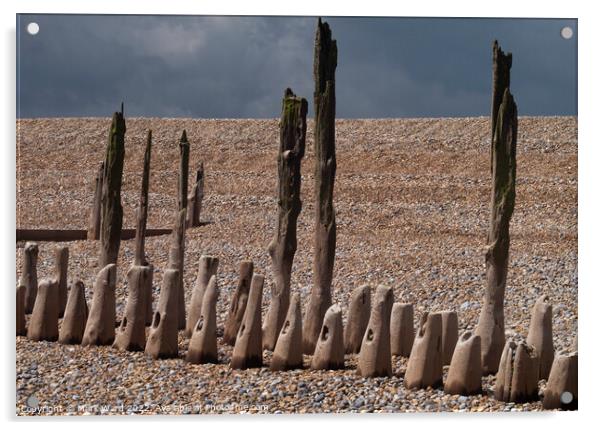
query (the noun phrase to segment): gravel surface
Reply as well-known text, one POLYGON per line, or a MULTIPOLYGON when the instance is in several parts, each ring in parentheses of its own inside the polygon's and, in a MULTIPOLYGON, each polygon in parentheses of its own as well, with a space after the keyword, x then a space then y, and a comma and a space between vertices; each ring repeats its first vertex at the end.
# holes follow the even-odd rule
MULTIPOLYGON (((337 120, 337 175, 335 189, 337 244, 332 297, 346 311, 351 290, 361 284, 394 286, 396 300, 415 303, 416 324, 423 310, 458 310, 460 329, 475 329, 484 285, 484 259, 490 187, 488 118, 480 118, 337 120)), ((16 414, 242 413, 445 411, 492 411, 541 410, 541 402, 509 405, 492 399, 493 375, 484 379, 484 395, 463 397, 446 395, 442 390, 406 390, 402 384, 407 360, 394 358, 394 377, 366 379, 356 375, 354 356, 346 356, 347 370, 270 372, 267 368, 243 371, 230 370, 228 363, 232 348, 219 343, 219 365, 191 365, 180 359, 154 361, 140 353, 123 353, 109 347, 83 347, 16 339, 16 414)), ((184 128, 191 143, 190 182, 201 159, 205 164, 205 196, 201 218, 211 223, 186 231, 185 294, 189 301, 200 255, 209 254, 219 257, 218 327, 221 332, 241 259, 253 259, 257 272, 267 274, 262 307, 266 315, 272 282, 270 264, 266 249, 274 231, 276 208, 276 151, 278 143, 278 120, 215 120, 138 118, 127 119, 125 174, 123 187, 124 227, 134 227, 146 130, 152 127, 154 140, 151 169, 149 228, 169 228, 173 222, 176 204, 179 135, 184 128)), ((505 314, 507 335, 527 335, 532 304, 541 294, 548 294, 554 306, 554 339, 557 350, 569 347, 577 333, 577 119, 573 117, 520 117, 519 121, 516 206, 511 225, 511 244, 505 314)), ((103 156, 110 119, 100 118, 18 120, 17 228, 87 228, 96 169, 103 156)), ((309 297, 313 243, 313 121, 309 122, 302 188, 303 209, 298 222, 298 248, 293 267, 292 290, 309 297)), ((90 240, 70 242, 69 277, 85 282, 88 302, 97 270, 98 244, 90 240)), ((168 235, 147 238, 147 253, 155 268, 153 292, 156 301, 167 257, 168 235)), ((124 274, 133 261, 134 241, 121 242, 117 292, 118 317, 123 311, 127 297, 124 274)), ((40 280, 52 272, 52 251, 56 243, 40 243, 38 274, 40 280)), ((17 243, 16 277, 20 276, 23 243, 17 243)), ((180 356, 186 353, 188 340, 180 339, 180 356)))

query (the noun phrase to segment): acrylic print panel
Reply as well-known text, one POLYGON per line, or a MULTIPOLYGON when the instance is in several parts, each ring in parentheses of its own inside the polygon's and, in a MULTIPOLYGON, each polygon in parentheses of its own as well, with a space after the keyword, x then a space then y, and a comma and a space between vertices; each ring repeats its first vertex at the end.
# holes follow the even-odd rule
POLYGON ((169 414, 454 411, 529 411, 577 408, 577 21, 573 19, 503 19, 62 15, 17 15, 17 272, 16 415, 169 414))

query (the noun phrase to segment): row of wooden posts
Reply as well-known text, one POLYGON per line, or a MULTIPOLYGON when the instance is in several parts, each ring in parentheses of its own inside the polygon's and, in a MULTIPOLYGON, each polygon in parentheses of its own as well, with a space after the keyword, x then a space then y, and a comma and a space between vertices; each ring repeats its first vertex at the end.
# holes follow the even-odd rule
MULTIPOLYGON (((315 250, 313 268, 313 287, 304 323, 303 350, 307 353, 313 353, 326 310, 332 305, 331 289, 336 243, 336 228, 333 195, 336 168, 334 123, 335 117, 335 71, 337 63, 337 48, 328 24, 319 20, 316 33, 314 59, 314 79, 315 83, 314 104, 316 114, 315 137, 316 164, 315 169, 316 204, 315 250)), ((265 326, 269 328, 264 335, 264 342, 273 351, 290 302, 290 286, 292 263, 297 246, 296 229, 297 219, 301 210, 300 190, 301 184, 301 162, 305 152, 307 102, 287 88, 283 97, 280 127, 280 145, 278 153, 278 210, 276 231, 268 249, 273 264, 274 286, 265 326)), ((121 186, 125 148, 126 125, 122 105, 121 111, 113 114, 105 158, 96 177, 94 201, 90 218, 89 239, 98 239, 100 244, 99 267, 117 263, 122 225, 121 186)), ((179 270, 177 294, 180 311, 179 327, 185 324, 183 273, 184 265, 185 229, 199 225, 199 214, 203 191, 203 172, 201 167, 192 191, 188 195, 188 178, 190 145, 185 130, 179 142, 180 162, 178 182, 178 205, 170 243, 168 268, 179 270)), ((149 130, 144 158, 140 202, 137 212, 135 266, 149 265, 144 252, 144 242, 148 209, 148 194, 152 132, 149 130)))
MULTIPOLYGON (((465 340, 472 345, 479 344, 479 375, 499 372, 509 388, 507 398, 522 397, 512 391, 533 393, 525 388, 519 390, 512 371, 524 349, 521 345, 505 342, 504 301, 510 242, 509 227, 515 203, 517 119, 517 107, 510 90, 511 54, 505 54, 495 41, 493 47, 493 86, 491 120, 491 163, 492 185, 486 268, 486 283, 483 305, 474 336, 465 340)), ((280 339, 290 328, 288 314, 297 312, 291 297, 290 285, 292 264, 297 245, 296 226, 300 211, 301 161, 305 152, 307 101, 286 88, 282 104, 278 158, 278 208, 276 232, 267 249, 271 258, 275 286, 272 290, 270 304, 263 328, 257 325, 261 318, 261 308, 256 299, 262 295, 263 276, 257 274, 251 277, 248 304, 243 310, 241 298, 232 301, 232 308, 239 312, 240 321, 249 321, 227 335, 238 338, 249 330, 247 346, 235 346, 233 357, 235 367, 246 366, 258 356, 249 354, 250 345, 257 345, 255 336, 261 336, 260 347, 276 351, 280 339)), ((337 46, 328 24, 318 19, 314 49, 314 79, 315 227, 312 289, 302 326, 302 341, 288 349, 300 348, 302 353, 314 355, 314 362, 324 355, 317 350, 320 345, 331 345, 333 333, 339 333, 337 306, 332 304, 331 290, 336 242, 336 228, 333 194, 336 169, 335 142, 335 72, 337 64, 337 46)), ((158 307, 152 319, 151 332, 145 348, 159 348, 152 355, 160 356, 163 347, 177 350, 177 329, 212 333, 217 295, 217 286, 210 288, 212 276, 206 275, 198 293, 195 287, 187 321, 183 282, 185 229, 193 225, 200 207, 198 177, 196 190, 188 195, 188 167, 190 146, 185 131, 180 141, 180 164, 178 184, 178 204, 158 307), (169 346, 161 346, 162 330, 172 330, 173 321, 162 313, 177 306, 176 337, 169 336, 169 346), (199 206, 189 208, 190 196, 199 206)), ((106 299, 107 314, 96 324, 114 332, 114 282, 122 225, 121 186, 126 126, 122 107, 113 116, 105 158, 96 186, 95 201, 91 218, 90 237, 100 239, 99 266, 103 268, 97 278, 93 301, 106 299), (108 296, 104 299, 98 295, 107 291, 108 296)), ((149 130, 144 160, 141 198, 137 214, 136 247, 134 264, 128 272, 128 306, 122 322, 126 329, 132 325, 131 319, 149 318, 149 312, 130 314, 128 310, 136 297, 148 307, 149 300, 139 297, 148 295, 153 269, 144 252, 144 242, 148 204, 150 157, 152 135, 149 130)), ((423 320, 420 332, 429 332, 434 316, 430 315, 423 320)), ((377 304, 388 302, 388 293, 377 291, 377 304)), ((52 281, 41 282, 39 294, 52 287, 52 281)), ((88 336, 101 336, 101 327, 91 328, 88 336)), ((24 292, 26 304, 30 304, 33 286, 24 292)), ((84 333, 83 343, 94 343, 84 333)), ((418 346, 418 337, 413 348, 430 348, 418 346)), ((93 304, 90 317, 96 312, 93 304)))
MULTIPOLYGON (((373 301, 370 286, 361 286, 353 291, 348 307, 347 322, 344 327, 341 307, 335 303, 326 312, 310 365, 313 370, 345 369, 345 354, 358 354, 357 371, 362 377, 387 377, 393 374, 392 355, 408 357, 403 385, 411 389, 443 386, 443 366, 450 365, 443 390, 449 394, 469 395, 482 393, 481 337, 468 331, 459 336, 458 315, 453 311, 423 313, 417 334, 414 329, 414 309, 412 303, 394 303, 393 288, 384 286, 377 287, 373 301)), ((40 282, 33 308, 26 308, 26 287, 23 281, 17 289, 17 333, 35 341, 58 341, 65 344, 110 345, 123 351, 142 351, 156 359, 178 358, 178 269, 165 270, 157 309, 153 313, 152 298, 152 267, 134 265, 128 272, 128 301, 121 321, 117 327, 115 290, 116 282, 116 264, 109 264, 99 272, 94 286, 92 306, 88 311, 84 285, 80 280, 72 283, 67 301, 68 247, 61 246, 56 249, 54 278, 40 282), (28 328, 24 315, 32 312, 28 328)), ((577 352, 555 354, 552 327, 552 307, 545 295, 535 303, 527 339, 507 340, 501 357, 493 395, 499 401, 519 403, 538 400, 538 381, 548 380, 543 400, 544 408, 577 409, 577 352)), ((239 270, 239 281, 232 297, 223 329, 223 343, 234 346, 230 362, 232 369, 244 369, 263 366, 263 350, 269 348, 264 335, 273 329, 262 324, 261 304, 265 276, 255 273, 252 261, 242 261, 239 270)), ((218 363, 217 303, 219 296, 217 276, 219 259, 202 255, 183 334, 190 339, 185 360, 193 364, 218 363)), ((275 372, 303 368, 301 295, 294 293, 275 346, 269 368, 275 372)), ((37 245, 28 242, 25 247, 25 272, 32 279, 36 278, 37 245)))

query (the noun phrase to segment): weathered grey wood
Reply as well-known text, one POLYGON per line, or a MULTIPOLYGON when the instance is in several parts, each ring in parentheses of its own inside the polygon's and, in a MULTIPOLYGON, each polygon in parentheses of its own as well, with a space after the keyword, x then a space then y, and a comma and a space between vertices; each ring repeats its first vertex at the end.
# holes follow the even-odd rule
POLYGON ((532 310, 530 326, 526 342, 535 348, 539 357, 539 379, 543 379, 547 380, 554 360, 555 352, 553 338, 553 309, 548 297, 544 295, 537 300, 532 310))
POLYGON ((183 280, 184 276, 185 231, 186 229, 187 199, 189 152, 190 147, 187 138, 186 132, 184 129, 179 143, 180 157, 180 164, 178 184, 178 210, 174 227, 171 239, 171 247, 169 251, 169 268, 178 270, 177 294, 178 298, 178 329, 182 330, 186 328, 186 316, 184 286, 183 280))
POLYGON ((82 281, 78 280, 71 285, 68 300, 64 316, 59 333, 59 342, 65 344, 80 344, 82 340, 87 322, 88 314, 88 308, 85 296, 85 288, 82 281))
POLYGON ((418 331, 408 360, 404 377, 404 383, 405 387, 410 389, 419 388, 438 388, 442 383, 443 368, 442 351, 442 317, 441 313, 435 312, 431 313, 425 312, 421 318, 418 331))
POLYGON ((302 207, 300 196, 301 180, 301 162, 305 152, 307 101, 303 98, 297 97, 290 88, 286 88, 283 99, 280 126, 280 141, 278 153, 278 211, 275 235, 268 247, 268 252, 271 258, 275 284, 272 291, 271 302, 263 329, 263 349, 273 350, 288 311, 290 300, 290 285, 292 264, 297 247, 297 220, 302 207))
POLYGON ((482 392, 482 373, 480 337, 472 334, 470 331, 466 331, 459 338, 454 350, 444 387, 445 393, 452 394, 465 395, 463 396, 478 394, 482 392))
POLYGON ((145 354, 149 355, 155 359, 177 358, 179 353, 178 344, 178 329, 177 325, 178 319, 177 284, 179 277, 177 269, 167 269, 164 273, 160 295, 158 303, 149 332, 145 348, 145 354))
POLYGON ((185 360, 194 364, 214 363, 218 362, 217 330, 216 313, 216 306, 219 295, 219 289, 217 283, 217 278, 213 274, 207 286, 204 294, 202 307, 199 318, 197 318, 191 334, 191 338, 185 360))
POLYGON ((364 335, 359 355, 357 368, 360 375, 364 377, 392 376, 391 343, 390 329, 391 321, 391 312, 393 304, 393 289, 388 286, 381 285, 377 287, 371 311, 370 319, 364 335))
POLYGON ((58 320, 59 309, 58 296, 58 283, 54 280, 43 279, 39 285, 37 296, 27 331, 27 338, 34 341, 48 341, 53 342, 57 340, 59 335, 58 320))
POLYGON ((68 294, 68 289, 67 285, 68 279, 68 272, 69 250, 68 246, 60 246, 55 249, 55 258, 54 279, 58 284, 59 318, 62 318, 64 314, 67 302, 68 294))
POLYGON ((24 247, 23 252, 23 266, 19 284, 25 286, 25 314, 32 314, 36 299, 38 287, 37 269, 37 265, 39 249, 37 244, 32 242, 27 242, 24 247))
POLYGON ((119 252, 123 215, 123 209, 121 203, 121 192, 123 169, 125 153, 124 142, 126 127, 122 103, 121 111, 113 114, 112 123, 110 128, 103 173, 103 181, 101 205, 100 250, 99 267, 104 267, 109 264, 116 264, 119 252))
POLYGON ((305 354, 312 354, 322 327, 323 318, 327 310, 331 305, 331 287, 336 244, 336 232, 335 213, 333 203, 333 192, 336 168, 335 145, 335 72, 337 61, 337 41, 332 40, 330 26, 319 18, 316 32, 314 52, 314 81, 315 85, 314 96, 315 123, 314 140, 315 164, 315 226, 312 292, 303 325, 304 332, 303 340, 305 354))
POLYGON ((146 289, 148 285, 148 279, 152 276, 151 267, 134 265, 129 270, 127 274, 128 282, 128 293, 127 302, 124 314, 115 336, 114 347, 124 351, 144 351, 146 344, 146 334, 145 330, 147 315, 147 311, 146 302, 148 298, 146 289))
POLYGON ((494 389, 494 398, 499 401, 518 403, 523 403, 537 400, 538 396, 538 390, 539 358, 536 350, 521 339, 517 342, 510 340, 506 343, 502 353, 496 378, 494 389))
POLYGON ((134 266, 143 266, 148 264, 145 254, 145 242, 148 211, 148 197, 150 174, 150 166, 152 142, 152 131, 148 129, 147 139, 144 157, 140 199, 137 211, 137 220, 135 242, 135 251, 134 266))
POLYGON ((88 316, 84 333, 81 344, 84 346, 95 345, 111 345, 115 338, 116 314, 116 298, 115 294, 116 282, 116 264, 109 264, 99 271, 96 278, 93 291, 92 302, 88 316))
MULTIPOLYGON (((491 118, 491 140, 493 143, 495 132, 495 125, 497 121, 499 109, 502 101, 505 90, 510 87, 510 71, 512 64, 512 53, 505 54, 499 46, 498 41, 495 39, 492 48, 492 95, 491 118)), ((493 155, 493 150, 491 150, 491 155, 493 155)))
POLYGON ((330 307, 325 314, 323 324, 320 335, 317 340, 311 363, 311 369, 316 370, 335 370, 344 368, 344 344, 343 333, 342 312, 340 306, 336 304, 330 307))
POLYGON ((201 225, 200 218, 200 214, 202 206, 202 202, 204 195, 204 166, 202 162, 197 170, 195 182, 188 196, 187 215, 187 227, 189 228, 196 227, 201 225))
POLYGON ((286 318, 284 322, 276 344, 270 365, 270 369, 274 371, 281 371, 294 369, 303 367, 302 338, 302 321, 300 297, 299 292, 292 295, 286 318))
POLYGON ((190 337, 196 328, 198 319, 200 318, 204 304, 206 289, 212 277, 217 274, 219 263, 219 258, 212 256, 202 255, 199 261, 199 264, 197 277, 190 301, 188 312, 188 316, 184 333, 184 337, 190 337))
POLYGON ((349 303, 348 312, 347 323, 344 330, 345 352, 349 354, 356 354, 360 352, 364 335, 370 319, 371 311, 371 295, 370 286, 364 285, 353 290, 349 303))
POLYGON ((564 352, 557 353, 554 359, 544 393, 543 400, 543 408, 546 409, 578 410, 578 353, 575 351, 570 353, 564 352))
POLYGON ((509 233, 509 225, 513 213, 515 201, 517 118, 517 108, 512 95, 509 90, 510 72, 512 61, 511 54, 505 55, 495 42, 493 48, 493 93, 491 161, 492 187, 490 209, 490 225, 488 234, 486 258, 486 285, 482 308, 475 334, 481 337, 483 374, 489 374, 497 372, 505 341, 504 314, 504 298, 506 283, 510 240, 509 233))
POLYGON ((254 274, 251 283, 249 298, 242 323, 238 332, 231 358, 230 367, 233 369, 242 369, 262 367, 263 363, 262 346, 262 339, 261 308, 264 280, 264 276, 259 274, 254 274))
POLYGON ((101 204, 103 184, 104 162, 101 162, 95 178, 95 188, 93 202, 90 215, 89 226, 87 233, 87 238, 91 240, 98 240, 100 235, 101 211, 101 204))
POLYGON ((227 344, 234 346, 237 334, 243 319, 247 304, 250 286, 253 274, 254 266, 252 261, 241 261, 239 268, 239 280, 230 304, 226 321, 224 328, 223 341, 227 344))

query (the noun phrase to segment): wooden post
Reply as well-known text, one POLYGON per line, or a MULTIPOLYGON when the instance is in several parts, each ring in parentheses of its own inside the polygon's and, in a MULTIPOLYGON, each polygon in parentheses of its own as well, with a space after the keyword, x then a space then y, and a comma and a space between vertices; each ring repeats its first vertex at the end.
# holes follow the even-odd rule
POLYGON ((273 239, 267 249, 271 258, 275 282, 275 286, 272 294, 270 306, 263 329, 263 349, 274 350, 283 323, 289 308, 290 298, 290 283, 293 260, 297 247, 297 219, 302 207, 300 196, 301 180, 301 162, 305 152, 307 101, 303 98, 295 96, 291 89, 287 87, 283 99, 280 126, 280 144, 278 154, 278 211, 276 229, 273 239))
POLYGON ((488 235, 486 257, 486 285, 482 308, 475 334, 481 336, 481 355, 484 374, 490 374, 497 371, 505 344, 504 309, 504 298, 506 283, 510 240, 509 227, 515 203, 516 157, 517 123, 517 108, 508 86, 501 90, 503 85, 509 85, 509 71, 512 60, 511 54, 506 55, 499 49, 496 41, 493 47, 493 99, 492 118, 496 118, 492 125, 491 167, 492 177, 492 187, 490 208, 490 225, 488 235), (500 98, 500 105, 495 104, 500 98))
POLYGON ((152 140, 152 131, 148 130, 146 147, 144 156, 143 167, 143 171, 140 197, 139 204, 137 211, 137 220, 135 242, 135 256, 134 265, 138 266, 142 266, 147 264, 145 253, 145 239, 148 211, 148 196, 150 173, 150 167, 152 140))
POLYGON ((314 61, 314 80, 315 84, 314 99, 315 121, 314 143, 315 161, 315 207, 316 215, 315 244, 313 266, 313 283, 311 295, 303 326, 304 332, 303 336, 304 352, 311 355, 314 351, 326 311, 331 305, 331 289, 336 243, 336 232, 335 213, 333 205, 333 193, 336 167, 335 146, 335 72, 337 61, 337 48, 336 41, 332 40, 330 26, 319 19, 315 38, 314 61))
POLYGON ((187 226, 188 228, 200 226, 200 213, 202 205, 202 201, 204 196, 204 166, 202 162, 196 173, 196 179, 191 191, 188 196, 187 217, 187 226))
POLYGON ((177 292, 178 302, 178 329, 182 330, 186 328, 186 319, 183 277, 184 269, 185 233, 186 224, 188 175, 189 157, 189 144, 187 140, 186 131, 183 131, 179 144, 180 152, 180 168, 178 184, 178 210, 174 227, 171 238, 172 243, 169 253, 169 268, 178 270, 177 292))
POLYGON ((126 128, 122 103, 120 112, 114 112, 110 130, 105 159, 103 177, 100 240, 100 250, 99 267, 103 268, 109 264, 116 264, 120 246, 123 212, 121 201, 121 191, 123 168, 125 152, 124 139, 126 128))
POLYGON ((89 226, 87 236, 88 240, 98 240, 100 236, 101 212, 101 205, 103 184, 104 162, 101 162, 95 178, 95 189, 93 202, 90 215, 89 226))

